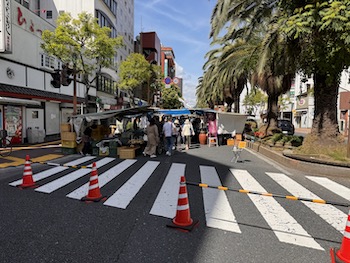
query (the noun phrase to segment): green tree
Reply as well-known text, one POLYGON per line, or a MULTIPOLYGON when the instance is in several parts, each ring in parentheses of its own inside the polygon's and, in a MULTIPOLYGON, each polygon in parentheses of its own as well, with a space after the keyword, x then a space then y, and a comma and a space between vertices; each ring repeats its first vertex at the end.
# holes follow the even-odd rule
POLYGON ((134 99, 134 89, 149 81, 152 74, 152 69, 149 62, 145 58, 142 54, 136 53, 131 53, 126 60, 122 62, 119 68, 119 77, 118 86, 121 90, 125 90, 128 94, 130 99, 130 103, 133 108, 135 106, 134 99))
POLYGON ((267 96, 259 89, 251 89, 249 93, 248 92, 244 98, 243 103, 250 112, 251 115, 255 115, 263 110, 267 101, 267 96))
POLYGON ((68 13, 64 13, 59 16, 56 22, 57 26, 54 31, 44 30, 42 36, 43 43, 41 47, 47 54, 55 56, 65 64, 74 69, 74 74, 81 73, 83 77, 82 80, 86 87, 85 98, 86 105, 88 105, 88 94, 91 86, 101 72, 101 68, 107 68, 113 66, 113 59, 117 51, 123 44, 122 37, 110 38, 110 29, 107 27, 100 27, 97 22, 97 19, 90 14, 83 12, 75 19, 68 13))
POLYGON ((167 109, 178 109, 183 107, 183 105, 181 101, 179 99, 181 98, 181 94, 180 89, 178 86, 172 84, 169 88, 163 88, 162 93, 162 108, 167 109))

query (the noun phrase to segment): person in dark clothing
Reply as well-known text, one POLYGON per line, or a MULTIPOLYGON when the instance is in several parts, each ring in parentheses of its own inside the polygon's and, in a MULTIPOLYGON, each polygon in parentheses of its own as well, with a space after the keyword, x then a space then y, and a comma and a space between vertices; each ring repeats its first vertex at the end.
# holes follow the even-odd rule
POLYGON ((91 145, 92 137, 91 139, 93 129, 95 129, 97 127, 94 123, 91 127, 89 126, 85 129, 83 134, 82 141, 84 144, 82 151, 80 153, 83 155, 90 154, 91 156, 92 152, 92 143, 91 145))

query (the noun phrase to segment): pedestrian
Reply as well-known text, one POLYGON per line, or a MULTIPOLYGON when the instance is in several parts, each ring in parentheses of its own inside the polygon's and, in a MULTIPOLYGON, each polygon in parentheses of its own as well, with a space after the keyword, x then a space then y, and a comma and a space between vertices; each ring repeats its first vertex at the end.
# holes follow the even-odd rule
POLYGON ((187 120, 186 118, 183 128, 182 126, 182 135, 185 139, 185 148, 187 151, 190 147, 191 141, 191 136, 195 135, 194 134, 194 130, 192 125, 188 118, 187 120))
POLYGON ((173 134, 176 133, 176 128, 174 124, 173 125, 171 117, 170 115, 167 119, 166 123, 164 123, 163 128, 163 133, 165 137, 166 141, 166 155, 171 156, 172 152, 173 140, 173 134))
POLYGON ((86 128, 83 133, 82 140, 83 144, 83 148, 81 152, 79 153, 82 155, 92 155, 92 143, 91 145, 92 139, 92 135, 93 129, 97 128, 97 125, 95 124, 92 125, 87 127, 86 128))
POLYGON ((181 145, 181 135, 182 129, 180 123, 178 119, 177 118, 174 122, 174 124, 176 128, 176 131, 174 135, 173 133, 174 141, 174 145, 173 149, 177 149, 177 147, 181 145))
POLYGON ((146 129, 147 137, 147 144, 143 153, 145 155, 143 156, 150 155, 151 158, 153 158, 157 157, 156 154, 157 145, 159 144, 159 136, 158 129, 156 123, 154 118, 150 119, 149 124, 146 129))

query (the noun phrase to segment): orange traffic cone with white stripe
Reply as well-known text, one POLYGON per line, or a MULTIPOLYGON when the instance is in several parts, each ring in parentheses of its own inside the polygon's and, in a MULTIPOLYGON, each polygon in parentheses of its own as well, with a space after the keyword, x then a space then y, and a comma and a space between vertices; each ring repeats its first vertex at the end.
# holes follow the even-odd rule
POLYGON ((89 186, 88 195, 82 198, 81 201, 92 202, 98 202, 102 200, 106 200, 106 197, 101 195, 101 194, 98 181, 98 175, 95 161, 92 166, 91 176, 90 177, 89 186))
POLYGON ((18 185, 18 187, 22 189, 29 188, 33 188, 37 187, 36 183, 34 182, 33 177, 31 166, 30 158, 29 155, 26 155, 25 163, 24 166, 24 170, 22 180, 22 184, 18 185))
POLYGON ((190 215, 190 211, 187 192, 186 184, 184 176, 181 176, 179 193, 178 200, 177 210, 175 218, 172 219, 171 223, 166 226, 170 227, 177 228, 188 231, 190 231, 200 222, 197 220, 193 220, 190 215))
POLYGON ((340 249, 336 251, 334 248, 331 248, 330 253, 331 251, 331 262, 334 263, 340 262, 341 263, 350 263, 350 210, 349 212, 346 225, 342 242, 340 249))

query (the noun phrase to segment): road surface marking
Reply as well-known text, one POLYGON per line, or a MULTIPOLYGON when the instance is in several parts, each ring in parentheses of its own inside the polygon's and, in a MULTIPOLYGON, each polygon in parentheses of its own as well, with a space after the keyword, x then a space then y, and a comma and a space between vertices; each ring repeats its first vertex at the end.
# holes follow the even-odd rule
MULTIPOLYGON (((303 203, 322 218, 340 232, 343 233, 347 218, 347 214, 346 214, 332 205, 322 205, 315 203, 306 202, 302 201, 303 203)), ((289 192, 293 195, 313 199, 322 199, 307 189, 303 186, 283 174, 279 173, 265 173, 269 176, 289 192)))
MULTIPOLYGON (((35 191, 46 193, 51 193, 56 190, 82 177, 87 174, 91 173, 91 169, 84 168, 75 171, 57 179, 53 181, 35 189, 35 191)), ((96 162, 96 166, 97 168, 109 163, 116 159, 113 158, 107 157, 96 162)))
MULTIPOLYGON (((232 210, 227 197, 225 191, 218 191, 217 189, 203 188, 202 187, 204 205, 206 220, 206 225, 209 227, 225 230, 238 233, 241 233, 241 231, 232 210)), ((200 166, 201 182, 210 185, 222 185, 218 175, 216 171, 215 167, 205 166, 200 166)))
POLYGON ((313 181, 331 191, 341 197, 349 201, 350 201, 350 189, 329 179, 324 177, 318 177, 310 176, 306 176, 308 179, 313 181))
POLYGON ((155 161, 148 161, 118 190, 102 204, 109 206, 125 209, 136 195, 149 178, 160 163, 161 162, 155 161))
MULTIPOLYGON (((105 172, 99 175, 98 177, 99 187, 101 188, 119 175, 137 161, 128 159, 114 166, 105 172)), ((65 196, 75 199, 79 199, 79 200, 88 194, 89 186, 90 182, 87 182, 87 183, 83 185, 77 189, 65 196)))
POLYGON ((173 163, 170 169, 155 201, 150 212, 150 214, 161 216, 168 218, 174 218, 176 214, 177 208, 178 198, 180 186, 180 177, 185 175, 185 169, 186 165, 178 163, 173 163))
MULTIPOLYGON (((270 197, 265 196, 248 194, 248 196, 257 208, 268 224, 271 228, 278 239, 282 242, 288 243, 300 246, 303 246, 320 250, 324 250, 303 228, 276 200, 270 197)), ((267 192, 246 170, 230 169, 231 172, 237 180, 243 189, 248 189, 254 191, 263 192, 267 192)))
MULTIPOLYGON (((69 169, 69 167, 65 167, 61 166, 63 167, 55 167, 36 174, 33 174, 33 178, 34 182, 47 178, 51 176, 67 169, 69 169)), ((95 158, 96 157, 84 157, 73 161, 65 164, 65 165, 70 166, 78 165, 82 163, 86 162, 95 158)), ((13 186, 17 186, 22 184, 22 179, 9 183, 9 185, 13 186)))

